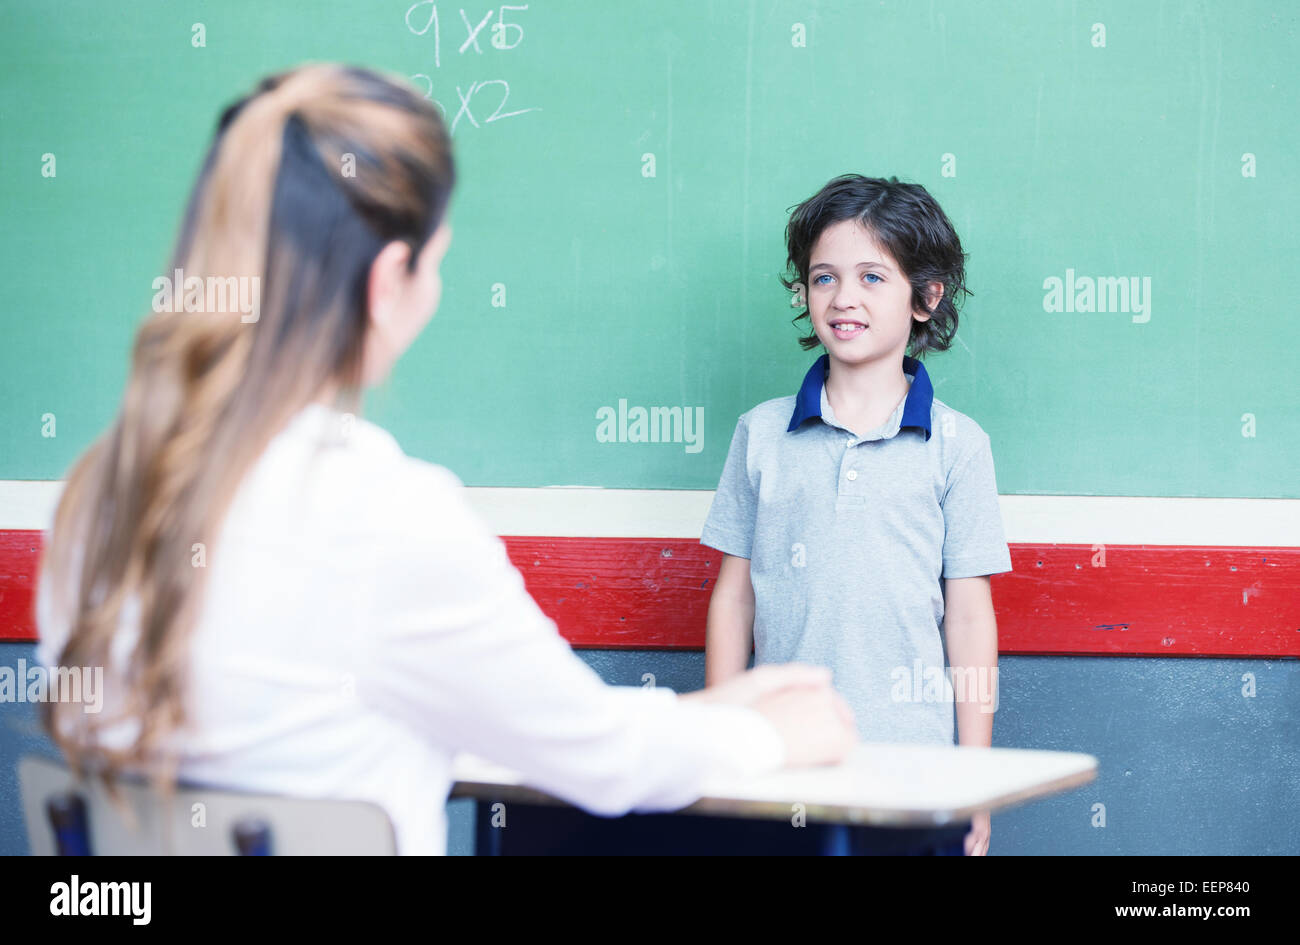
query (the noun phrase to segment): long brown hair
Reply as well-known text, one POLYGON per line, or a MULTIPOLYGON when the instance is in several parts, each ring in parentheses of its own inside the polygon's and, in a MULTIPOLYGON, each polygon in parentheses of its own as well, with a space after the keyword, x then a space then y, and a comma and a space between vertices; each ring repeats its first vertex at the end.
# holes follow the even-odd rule
POLYGON ((369 268, 381 248, 395 239, 411 245, 410 270, 444 215, 454 178, 450 141, 438 110, 404 82, 363 68, 313 64, 267 78, 249 95, 225 109, 190 197, 167 276, 180 269, 188 291, 192 278, 257 285, 255 311, 156 311, 139 327, 121 408, 110 428, 78 459, 67 478, 44 561, 54 604, 69 626, 59 665, 108 668, 124 606, 135 600, 139 636, 121 675, 113 675, 123 711, 102 717, 68 703, 45 702, 45 727, 77 771, 93 769, 107 780, 128 765, 151 771, 161 783, 173 779, 175 760, 166 743, 186 721, 185 696, 190 636, 200 610, 206 568, 192 566, 195 543, 211 544, 244 475, 286 422, 325 389, 338 386, 342 404, 360 404, 369 268), (134 745, 111 749, 97 737, 124 718, 139 724, 134 745))

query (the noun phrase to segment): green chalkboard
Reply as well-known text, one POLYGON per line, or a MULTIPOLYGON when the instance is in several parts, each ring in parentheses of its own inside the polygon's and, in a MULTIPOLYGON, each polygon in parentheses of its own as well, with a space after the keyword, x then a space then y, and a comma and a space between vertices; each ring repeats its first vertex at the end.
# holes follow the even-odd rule
POLYGON ((709 489, 715 487, 737 415, 766 399, 792 393, 817 352, 803 352, 780 282, 786 210, 842 171, 899 177, 924 184, 949 212, 970 254, 969 299, 954 348, 927 361, 939 398, 976 419, 992 437, 1002 493, 1296 497, 1300 456, 1299 325, 1288 300, 1298 243, 1298 6, 1290 0, 1215 2, 739 2, 530 0, 505 6, 381 0, 134 2, 8 0, 0 10, 0 194, 4 299, 0 369, 0 479, 57 479, 116 411, 132 336, 149 303, 218 109, 264 74, 307 60, 348 60, 412 77, 454 120, 460 174, 441 310, 366 409, 414 455, 447 465, 470 485, 709 489), (685 408, 704 422, 695 442, 599 442, 599 414, 618 405, 685 408), (1054 304, 1052 282, 1133 287, 1139 294, 1085 311, 1054 304))

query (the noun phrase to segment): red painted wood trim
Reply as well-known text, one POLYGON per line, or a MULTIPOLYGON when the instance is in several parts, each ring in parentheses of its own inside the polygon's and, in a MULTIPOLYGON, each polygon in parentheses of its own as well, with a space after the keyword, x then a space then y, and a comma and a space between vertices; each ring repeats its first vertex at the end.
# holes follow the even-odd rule
MULTIPOLYGON (((991 578, 1001 654, 1300 657, 1300 548, 1264 548, 1106 545, 1103 566, 1094 567, 1092 545, 1011 544, 1012 572, 991 578)), ((709 597, 722 555, 691 540, 607 538, 508 538, 507 548, 529 591, 571 644, 578 647, 702 648, 709 597)))
POLYGON ((0 530, 0 641, 33 641, 37 638, 34 615, 35 582, 42 543, 42 532, 38 530, 0 530))
MULTIPOLYGON (((1160 656, 1300 657, 1300 548, 1108 545, 1103 567, 1095 566, 1092 545, 1011 544, 1013 572, 992 578, 1001 654, 1160 656)), ((690 539, 506 537, 507 550, 531 594, 573 646, 597 648, 698 649, 703 646, 708 602, 722 555, 690 539)), ((0 640, 35 640, 31 609, 41 536, 39 531, 0 531, 0 640)))

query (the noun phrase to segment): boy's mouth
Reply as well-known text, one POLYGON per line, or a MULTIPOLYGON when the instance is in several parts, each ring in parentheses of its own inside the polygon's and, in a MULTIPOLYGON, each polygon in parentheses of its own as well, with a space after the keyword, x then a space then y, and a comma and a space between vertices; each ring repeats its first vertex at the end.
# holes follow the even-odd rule
POLYGON ((864 332, 867 326, 860 322, 852 321, 837 320, 837 321, 829 323, 836 337, 841 340, 847 340, 856 337, 864 332))

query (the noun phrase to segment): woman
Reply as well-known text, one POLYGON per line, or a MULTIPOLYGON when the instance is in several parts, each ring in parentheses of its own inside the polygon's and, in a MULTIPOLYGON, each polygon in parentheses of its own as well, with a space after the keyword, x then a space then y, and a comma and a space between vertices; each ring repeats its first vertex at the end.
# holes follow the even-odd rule
POLYGON ((445 806, 453 755, 462 749, 519 770, 529 783, 603 815, 691 804, 709 776, 841 760, 854 741, 851 715, 823 669, 773 666, 696 694, 608 686, 571 651, 527 594, 501 543, 467 504, 460 480, 444 468, 407 457, 386 431, 358 417, 362 389, 381 381, 435 311, 441 290, 439 267, 452 235, 444 217, 454 178, 450 141, 437 110, 404 84, 362 69, 313 64, 269 79, 223 114, 191 198, 169 271, 181 274, 192 311, 156 311, 140 327, 122 407, 113 425, 75 464, 56 512, 37 599, 42 661, 48 665, 105 667, 104 712, 47 702, 47 727, 76 768, 100 772, 147 771, 163 788, 176 781, 294 795, 372 800, 390 812, 402 853, 445 853, 445 806), (213 286, 252 286, 253 306, 211 305, 213 286))

